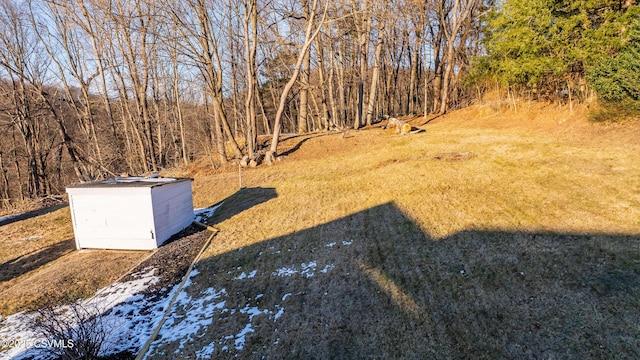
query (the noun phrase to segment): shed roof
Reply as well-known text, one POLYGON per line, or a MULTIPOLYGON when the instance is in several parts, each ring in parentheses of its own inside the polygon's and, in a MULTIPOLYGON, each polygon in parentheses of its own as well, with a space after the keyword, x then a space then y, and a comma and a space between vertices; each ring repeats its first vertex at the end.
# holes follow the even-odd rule
POLYGON ((188 178, 163 178, 155 177, 157 178, 149 177, 116 177, 100 181, 94 182, 77 184, 66 187, 69 188, 109 188, 132 187, 155 187, 175 183, 187 181, 191 181, 194 179, 188 178))

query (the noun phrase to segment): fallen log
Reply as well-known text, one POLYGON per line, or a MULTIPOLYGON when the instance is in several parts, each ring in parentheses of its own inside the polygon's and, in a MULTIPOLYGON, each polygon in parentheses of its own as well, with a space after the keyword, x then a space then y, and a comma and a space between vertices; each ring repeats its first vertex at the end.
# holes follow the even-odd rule
POLYGON ((403 135, 411 133, 412 129, 411 125, 403 121, 393 117, 392 117, 388 119, 388 122, 385 128, 385 130, 389 130, 390 131, 395 130, 396 134, 401 134, 403 135))

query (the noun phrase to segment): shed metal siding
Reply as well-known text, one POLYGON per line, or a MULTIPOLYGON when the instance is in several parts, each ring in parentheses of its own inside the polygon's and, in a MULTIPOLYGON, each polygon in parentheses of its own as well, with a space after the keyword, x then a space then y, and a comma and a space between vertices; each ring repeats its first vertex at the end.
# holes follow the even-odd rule
POLYGON ((186 181, 179 183, 151 188, 151 197, 153 204, 153 214, 158 246, 162 244, 174 234, 182 230, 191 224, 194 220, 192 194, 190 181, 186 181))

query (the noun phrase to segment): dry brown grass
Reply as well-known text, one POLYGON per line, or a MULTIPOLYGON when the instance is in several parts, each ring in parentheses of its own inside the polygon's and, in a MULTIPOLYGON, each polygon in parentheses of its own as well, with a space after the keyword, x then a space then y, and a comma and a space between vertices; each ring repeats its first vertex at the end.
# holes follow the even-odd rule
MULTIPOLYGON (((206 161, 168 175, 194 176, 194 203, 199 208, 225 201, 211 222, 221 230, 201 261, 189 292, 196 299, 206 288, 226 289, 226 312, 216 311, 210 314, 213 324, 188 341, 179 356, 193 359, 197 350, 214 342, 216 358, 235 357, 233 341, 250 320, 253 329, 238 356, 246 358, 434 358, 640 358, 640 304, 640 126, 636 124, 593 124, 583 120, 583 108, 573 111, 535 104, 521 104, 517 114, 483 105, 433 119, 409 118, 405 120, 428 131, 412 135, 387 134, 378 127, 345 134, 320 134, 284 139, 280 151, 289 155, 275 166, 242 170, 244 190, 238 192, 238 169, 233 165, 213 172, 206 161), (275 276, 280 268, 299 269, 314 262, 314 276, 275 276), (272 311, 252 317, 240 310, 248 306, 272 311), (237 279, 241 272, 254 272, 256 277, 237 279), (278 309, 285 310, 278 320, 273 315, 278 309)), ((70 217, 65 209, 43 216, 0 227, 1 260, 0 311, 6 315, 36 302, 52 290, 84 296, 113 281, 149 253, 73 251, 70 217)), ((164 343, 151 358, 174 358, 178 343, 164 343)))
POLYGON ((126 273, 137 263, 148 256, 150 252, 84 250, 80 251, 75 250, 70 212, 67 207, 47 214, 0 226, 0 314, 6 315, 33 307, 45 301, 52 305, 65 300, 91 296, 98 289, 108 285, 126 273))
MULTIPOLYGON (((236 171, 195 178, 195 203, 202 207, 227 199, 213 220, 221 231, 201 261, 190 294, 195 297, 206 288, 226 289, 228 308, 238 310, 248 305, 266 309, 285 309, 280 320, 264 313, 252 319, 253 330, 239 355, 243 358, 403 358, 634 358, 640 355, 639 309, 640 283, 640 142, 639 125, 594 125, 580 119, 580 113, 532 104, 522 113, 500 113, 477 108, 456 112, 425 124, 426 133, 404 136, 386 134, 378 128, 341 135, 330 135, 288 140, 281 151, 301 145, 278 165, 243 171, 243 182, 247 189, 237 193, 236 171), (300 266, 313 261, 318 265, 314 277, 273 275, 279 268, 300 266), (442 161, 436 154, 473 153, 457 161, 442 161), (256 270, 255 278, 237 280, 239 272, 256 270), (330 265, 326 274, 318 271, 330 265)), ((232 350, 234 338, 250 319, 232 311, 212 314, 213 324, 181 351, 185 358, 214 341, 217 357, 235 357, 234 352, 221 351, 225 345, 232 350)), ((171 355, 177 344, 164 344, 164 352, 171 355)), ((415 119, 410 122, 415 126, 425 120, 415 119)))

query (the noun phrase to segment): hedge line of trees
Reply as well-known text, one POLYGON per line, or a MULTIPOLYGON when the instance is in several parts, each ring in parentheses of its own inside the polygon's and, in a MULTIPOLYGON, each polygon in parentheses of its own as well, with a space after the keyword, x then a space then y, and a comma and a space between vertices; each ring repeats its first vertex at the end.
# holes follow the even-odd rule
POLYGON ((507 0, 501 5, 493 8, 486 16, 483 42, 485 54, 476 58, 473 71, 468 78, 470 84, 498 83, 520 94, 527 94, 534 98, 551 98, 560 95, 567 98, 572 103, 595 95, 607 105, 612 105, 621 110, 630 108, 640 112, 640 8, 634 0, 507 0))
POLYGON ((515 92, 540 98, 566 96, 578 102, 595 92, 606 102, 638 105, 638 73, 639 11, 635 1, 487 0, 299 0, 295 1, 169 0, 0 0, 0 196, 6 206, 17 200, 61 193, 68 183, 94 180, 123 173, 139 174, 182 165, 206 156, 214 168, 240 156, 275 158, 280 133, 367 126, 386 115, 442 113, 471 103, 485 89, 496 84, 515 92), (257 142, 260 134, 272 137, 269 149, 257 142))

